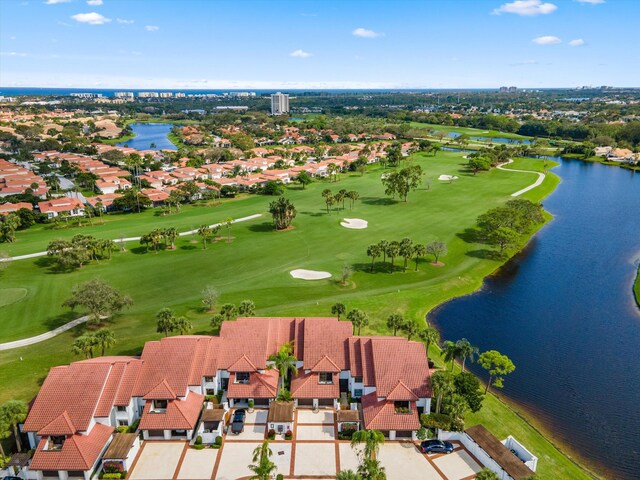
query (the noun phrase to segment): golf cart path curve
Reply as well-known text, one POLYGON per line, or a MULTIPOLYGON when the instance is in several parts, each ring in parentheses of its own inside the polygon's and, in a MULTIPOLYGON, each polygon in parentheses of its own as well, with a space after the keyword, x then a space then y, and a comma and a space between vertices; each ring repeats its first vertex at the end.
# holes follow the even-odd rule
POLYGON ((538 179, 532 184, 510 195, 513 197, 516 197, 533 189, 537 187, 542 184, 547 174, 544 173, 532 171, 514 169, 504 168, 504 166, 514 162, 511 158, 508 162, 499 165, 495 168, 505 171, 524 173, 533 173, 538 175, 538 179))

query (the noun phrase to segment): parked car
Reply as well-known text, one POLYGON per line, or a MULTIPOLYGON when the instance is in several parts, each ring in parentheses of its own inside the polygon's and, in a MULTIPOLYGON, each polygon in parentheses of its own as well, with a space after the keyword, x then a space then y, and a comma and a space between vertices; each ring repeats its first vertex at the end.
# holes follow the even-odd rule
POLYGON ((420 449, 422 453, 450 453, 454 451, 454 446, 450 442, 446 441, 442 441, 433 439, 424 441, 420 444, 420 449))
POLYGON ((237 435, 243 432, 246 413, 244 409, 239 409, 234 412, 232 421, 231 430, 232 433, 237 435))

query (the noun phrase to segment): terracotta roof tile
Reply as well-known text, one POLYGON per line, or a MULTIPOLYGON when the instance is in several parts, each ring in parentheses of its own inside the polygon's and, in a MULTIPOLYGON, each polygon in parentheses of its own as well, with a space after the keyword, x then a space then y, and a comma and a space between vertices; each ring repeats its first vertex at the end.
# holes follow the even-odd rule
POLYGON ((277 395, 278 381, 279 375, 277 370, 267 370, 263 373, 254 372, 250 373, 250 378, 248 383, 235 383, 235 373, 232 373, 229 380, 227 396, 230 398, 273 398, 277 395))
POLYGON ((325 355, 310 369, 313 372, 329 372, 338 373, 342 370, 331 358, 325 355))
POLYGON ((159 384, 148 392, 143 398, 146 400, 172 400, 177 398, 176 394, 171 388, 164 378, 159 384))
POLYGON ((418 398, 411 389, 408 388, 402 381, 398 381, 397 385, 390 391, 386 397, 387 400, 394 401, 414 401, 418 400, 418 398))
POLYGON ((188 430, 194 428, 200 414, 203 404, 204 396, 193 392, 190 392, 185 400, 172 400, 168 402, 166 410, 162 413, 156 412, 150 412, 152 402, 148 401, 145 405, 139 426, 143 430, 164 430, 183 429, 188 430))
POLYGON ((97 417, 107 417, 110 415, 118 389, 123 377, 126 366, 124 363, 116 363, 112 367, 108 377, 99 402, 94 415, 97 417))
POLYGON ((293 398, 331 398, 336 399, 340 397, 338 376, 336 373, 332 373, 333 383, 329 384, 319 384, 319 373, 311 372, 307 373, 301 372, 291 380, 291 394, 293 398))
POLYGON ((226 369, 230 372, 253 372, 257 371, 256 366, 248 359, 246 355, 243 354, 239 359, 226 369))
POLYGON ((76 434, 66 438, 61 450, 43 450, 48 440, 46 437, 41 439, 33 456, 30 466, 30 470, 55 470, 78 471, 89 470, 96 462, 100 454, 106 446, 110 439, 114 428, 99 423, 94 425, 88 435, 76 434))
POLYGON ((420 428, 420 424, 416 407, 415 402, 411 402, 411 413, 407 414, 396 414, 395 409, 394 402, 390 401, 378 401, 376 391, 361 398, 364 421, 364 425, 366 429, 388 430, 416 430, 420 428))
POLYGON ((42 436, 45 435, 73 435, 78 431, 73 424, 66 411, 65 411, 53 420, 47 425, 38 431, 38 435, 42 436))

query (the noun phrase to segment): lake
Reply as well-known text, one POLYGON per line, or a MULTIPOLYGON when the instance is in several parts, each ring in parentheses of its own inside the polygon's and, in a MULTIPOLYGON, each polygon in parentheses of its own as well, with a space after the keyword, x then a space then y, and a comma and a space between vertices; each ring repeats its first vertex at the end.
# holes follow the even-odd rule
MULTIPOLYGON (((563 179, 557 189, 543 204, 556 217, 534 237, 524 251, 511 260, 495 275, 486 280, 481 291, 449 302, 432 311, 428 319, 440 329, 443 339, 456 340, 465 336, 482 351, 494 348, 514 360, 517 370, 505 379, 504 393, 528 409, 554 436, 597 467, 608 469, 607 478, 640 479, 640 310, 634 301, 632 289, 640 254, 640 174, 599 164, 557 159, 562 164, 553 171, 563 179)), ((485 372, 472 364, 472 370, 486 379, 485 372)))
POLYGON ((134 123, 129 125, 136 136, 127 141, 118 143, 118 146, 126 146, 140 150, 177 150, 176 146, 169 140, 167 136, 171 131, 174 125, 163 123, 134 123), (155 146, 150 146, 155 143, 155 146))

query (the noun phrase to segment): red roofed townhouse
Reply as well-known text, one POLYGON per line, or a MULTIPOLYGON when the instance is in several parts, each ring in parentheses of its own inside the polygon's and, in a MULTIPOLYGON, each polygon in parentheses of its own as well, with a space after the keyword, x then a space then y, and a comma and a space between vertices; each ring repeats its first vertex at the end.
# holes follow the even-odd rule
POLYGON ((112 438, 114 428, 139 422, 138 428, 145 440, 190 440, 199 434, 210 443, 220 433, 229 409, 246 407, 252 400, 257 407, 269 407, 278 395, 279 373, 269 358, 288 342, 292 344, 298 372, 292 379, 290 392, 297 408, 339 408, 340 395, 348 393, 354 398, 361 398, 361 412, 354 410, 349 418, 368 429, 380 429, 389 439, 416 438, 421 413, 431 411, 431 379, 424 344, 397 337, 361 337, 353 335, 351 323, 331 318, 263 318, 251 317, 222 323, 219 336, 175 336, 147 342, 140 357, 101 357, 51 369, 39 393, 33 402, 23 427, 35 452, 30 469, 39 473, 38 480, 54 477, 64 480, 75 478, 89 479, 112 438), (220 389, 224 393, 220 410, 210 407, 204 396, 216 394, 220 389))
POLYGON ((101 204, 100 208, 105 212, 111 209, 112 206, 115 199, 122 197, 124 195, 117 193, 110 193, 106 194, 101 194, 96 196, 90 197, 86 197, 86 202, 94 208, 99 208, 99 204, 101 204))
POLYGON ((16 203, 8 203, 0 204, 0 215, 3 215, 16 212, 21 209, 25 209, 33 211, 33 207, 30 203, 26 202, 20 202, 16 203))
POLYGON ((85 211, 83 203, 78 198, 60 197, 50 200, 37 203, 41 213, 47 214, 49 218, 54 218, 58 216, 63 212, 68 212, 69 216, 83 216, 85 211))

